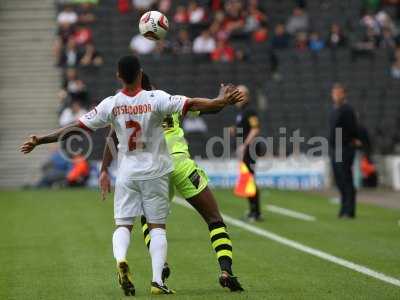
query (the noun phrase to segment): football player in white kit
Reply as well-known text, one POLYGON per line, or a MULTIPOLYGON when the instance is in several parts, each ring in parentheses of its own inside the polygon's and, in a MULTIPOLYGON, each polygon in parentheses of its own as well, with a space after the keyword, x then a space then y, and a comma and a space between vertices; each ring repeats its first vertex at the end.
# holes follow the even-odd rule
POLYGON ((141 89, 142 72, 139 60, 136 56, 124 56, 119 60, 117 75, 123 85, 123 89, 115 95, 105 99, 94 109, 80 118, 78 122, 62 128, 51 134, 43 136, 32 135, 19 149, 25 154, 31 152, 38 145, 55 142, 66 137, 65 133, 70 132, 79 127, 91 131, 111 125, 113 126, 120 142, 119 151, 119 164, 114 197, 114 219, 117 227, 112 238, 114 256, 117 262, 119 284, 126 295, 135 295, 135 290, 126 258, 131 236, 131 232, 135 217, 145 215, 150 231, 151 243, 149 251, 151 256, 153 276, 151 284, 151 294, 171 294, 175 292, 168 288, 162 280, 162 272, 167 254, 166 221, 169 210, 169 175, 172 171, 173 167, 166 144, 162 124, 164 118, 167 114, 178 113, 185 114, 187 110, 196 111, 213 111, 225 106, 237 103, 243 100, 243 96, 237 89, 227 89, 214 100, 195 98, 188 98, 181 96, 172 96, 161 90, 146 91, 141 89))

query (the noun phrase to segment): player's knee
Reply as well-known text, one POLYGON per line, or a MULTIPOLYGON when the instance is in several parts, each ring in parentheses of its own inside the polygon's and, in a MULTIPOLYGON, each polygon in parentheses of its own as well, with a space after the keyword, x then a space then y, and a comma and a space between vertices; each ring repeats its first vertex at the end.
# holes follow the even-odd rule
POLYGON ((116 228, 123 227, 127 228, 130 232, 132 232, 133 226, 134 225, 117 225, 116 228))

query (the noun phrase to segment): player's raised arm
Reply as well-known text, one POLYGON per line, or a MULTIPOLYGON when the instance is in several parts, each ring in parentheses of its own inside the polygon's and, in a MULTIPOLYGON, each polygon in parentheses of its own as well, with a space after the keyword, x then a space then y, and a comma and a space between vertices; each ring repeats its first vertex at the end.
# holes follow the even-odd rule
POLYGON ((240 102, 244 100, 244 94, 235 88, 228 86, 222 88, 222 92, 214 99, 200 98, 189 98, 182 96, 177 95, 173 96, 161 90, 155 91, 155 95, 157 100, 154 103, 154 111, 160 113, 164 119, 164 117, 169 114, 176 113, 180 113, 184 116, 188 111, 209 112, 214 112, 220 110, 228 105, 233 105, 240 102))
POLYGON ((230 85, 222 86, 220 93, 215 99, 199 98, 187 98, 186 109, 192 111, 199 111, 204 113, 211 112, 217 112, 221 110, 228 105, 233 105, 244 100, 244 96, 241 92, 230 85))
POLYGON ((65 133, 72 132, 76 129, 80 127, 80 125, 78 122, 74 122, 74 123, 59 129, 47 135, 42 136, 32 135, 30 136, 28 140, 23 143, 20 147, 20 151, 25 154, 27 154, 31 152, 35 147, 41 145, 41 144, 45 144, 57 142, 60 138, 61 136, 66 137, 65 133))

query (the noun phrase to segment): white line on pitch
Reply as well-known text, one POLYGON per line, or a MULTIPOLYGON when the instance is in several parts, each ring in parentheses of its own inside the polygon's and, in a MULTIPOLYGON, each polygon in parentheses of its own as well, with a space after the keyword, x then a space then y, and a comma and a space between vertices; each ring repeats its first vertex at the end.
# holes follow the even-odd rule
MULTIPOLYGON (((231 225, 248 231, 252 233, 274 241, 287 246, 320 258, 363 274, 377 279, 390 284, 400 287, 400 280, 369 268, 352 262, 319 250, 318 249, 312 248, 297 242, 278 235, 270 231, 265 230, 250 224, 244 222, 224 214, 222 214, 225 222, 231 225)), ((185 207, 192 208, 185 200, 176 197, 174 202, 185 207)))
POLYGON ((267 210, 272 212, 294 218, 299 219, 306 221, 314 221, 317 219, 313 216, 309 215, 292 210, 277 206, 273 205, 267 205, 266 208, 267 210))

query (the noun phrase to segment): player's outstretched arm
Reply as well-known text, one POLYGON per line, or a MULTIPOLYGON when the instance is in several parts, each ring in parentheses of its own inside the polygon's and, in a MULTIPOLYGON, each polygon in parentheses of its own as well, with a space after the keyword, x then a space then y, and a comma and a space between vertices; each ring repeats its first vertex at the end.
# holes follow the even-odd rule
POLYGON ((187 104, 188 110, 192 111, 209 112, 213 112, 222 110, 225 106, 229 105, 233 105, 244 100, 244 96, 239 90, 235 89, 230 86, 225 86, 227 87, 222 87, 222 92, 215 99, 197 98, 189 98, 187 104))
POLYGON ((52 133, 43 136, 31 135, 27 141, 23 143, 20 147, 20 151, 25 154, 27 154, 31 152, 35 147, 40 145, 43 144, 53 143, 58 141, 60 137, 64 135, 66 133, 74 131, 74 129, 79 128, 80 126, 78 122, 74 122, 74 123, 59 129, 52 133))

